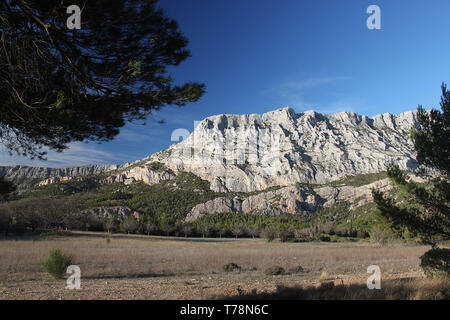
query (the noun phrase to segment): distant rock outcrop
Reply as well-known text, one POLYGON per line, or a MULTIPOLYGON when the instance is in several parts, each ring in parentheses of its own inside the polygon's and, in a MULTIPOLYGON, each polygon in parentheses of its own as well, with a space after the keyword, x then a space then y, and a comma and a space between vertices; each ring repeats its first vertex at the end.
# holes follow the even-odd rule
MULTIPOLYGON (((268 215, 278 215, 283 212, 296 213, 332 204, 338 201, 354 201, 359 198, 369 199, 371 185, 360 187, 343 186, 337 187, 326 186, 310 188, 298 185, 323 185, 347 176, 385 171, 389 165, 395 164, 404 170, 415 170, 418 165, 409 132, 411 127, 417 126, 416 112, 411 111, 396 115, 385 113, 371 118, 350 112, 344 112, 328 115, 310 111, 296 113, 289 107, 262 114, 238 115, 218 115, 209 117, 200 122, 192 134, 183 141, 141 160, 119 166, 110 165, 57 169, 17 166, 13 167, 0 167, 0 176, 19 183, 29 179, 41 179, 35 183, 41 185, 101 174, 98 183, 113 183, 118 182, 129 184, 139 181, 151 185, 172 179, 182 172, 190 172, 203 179, 209 181, 211 190, 218 192, 258 192, 250 196, 239 198, 221 197, 196 206, 188 215, 188 220, 193 220, 205 214, 224 212, 258 212, 268 215), (272 187, 280 187, 277 191, 272 187)), ((100 209, 99 214, 124 216, 128 214, 127 208, 113 209, 100 209)), ((377 188, 388 188, 388 180, 378 181, 377 188)))
POLYGON ((135 219, 139 220, 141 216, 141 213, 137 211, 131 210, 130 208, 121 206, 117 206, 115 207, 102 207, 91 209, 83 210, 81 213, 94 215, 98 217, 105 218, 111 218, 115 217, 116 218, 121 222, 125 221, 128 216, 132 215, 135 219))
POLYGON ((196 205, 186 217, 186 221, 193 221, 205 215, 216 213, 230 213, 234 212, 245 213, 256 213, 263 214, 267 216, 277 216, 283 213, 296 214, 313 211, 322 207, 328 207, 340 202, 347 202, 352 203, 353 208, 364 205, 372 200, 371 188, 384 191, 390 190, 392 187, 388 179, 383 179, 360 187, 344 186, 328 186, 315 188, 311 188, 302 186, 292 186, 286 187, 273 191, 264 192, 244 198, 229 198, 223 197, 214 199, 202 204, 196 205))
POLYGON ((91 175, 99 174, 118 169, 121 166, 115 165, 93 165, 89 166, 86 166, 70 168, 51 168, 41 167, 19 166, 0 166, 0 177, 4 178, 19 184, 28 179, 39 179, 44 180, 48 179, 47 181, 42 183, 43 185, 56 182, 67 180, 74 177, 90 176, 91 175))
POLYGON ((137 181, 142 181, 142 182, 150 185, 159 183, 165 180, 169 180, 175 177, 177 175, 171 170, 157 170, 153 169, 147 165, 142 166, 133 166, 129 168, 124 169, 119 173, 115 175, 110 176, 103 181, 107 183, 121 182, 125 184, 130 184, 137 181))

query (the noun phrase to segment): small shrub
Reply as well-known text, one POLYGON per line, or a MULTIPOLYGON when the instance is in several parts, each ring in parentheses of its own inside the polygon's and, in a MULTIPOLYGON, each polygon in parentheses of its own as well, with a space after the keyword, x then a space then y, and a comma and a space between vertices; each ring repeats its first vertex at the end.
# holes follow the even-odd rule
POLYGON ((413 239, 414 237, 413 233, 410 232, 408 228, 405 228, 403 231, 402 235, 403 239, 406 239, 404 240, 409 241, 413 239))
POLYGON ((421 266, 425 274, 429 277, 450 276, 450 249, 442 248, 435 248, 426 252, 421 258, 421 266))
POLYGON ((107 237, 106 238, 106 243, 109 244, 110 244, 111 240, 109 236, 107 237))
POLYGON ((293 270, 293 273, 302 273, 304 272, 304 268, 300 265, 296 266, 293 270))
POLYGON ((273 229, 269 228, 265 228, 263 232, 263 236, 268 242, 272 242, 276 237, 276 233, 273 229))
POLYGON ((321 235, 320 237, 320 241, 326 242, 330 242, 331 240, 331 239, 329 235, 321 235))
POLYGON ((362 230, 358 230, 357 233, 357 238, 363 239, 368 237, 369 235, 366 231, 362 230))
POLYGON ((66 273, 67 267, 72 264, 73 256, 66 254, 59 248, 52 248, 49 252, 49 257, 41 261, 42 268, 54 277, 54 278, 58 279, 62 279, 66 273))
POLYGON ((391 230, 389 226, 383 225, 377 225, 371 228, 373 229, 370 232, 370 241, 374 243, 376 243, 383 246, 388 244, 394 240, 395 236, 392 230, 391 230))
POLYGON ((279 266, 274 266, 267 269, 266 269, 264 273, 267 275, 281 275, 285 274, 285 269, 279 266))
POLYGON ((241 267, 238 265, 234 263, 229 263, 223 266, 223 270, 226 272, 230 272, 239 271, 241 270, 241 267))
POLYGON ((339 236, 335 235, 331 235, 330 237, 330 241, 336 243, 336 242, 340 242, 341 241, 339 236))

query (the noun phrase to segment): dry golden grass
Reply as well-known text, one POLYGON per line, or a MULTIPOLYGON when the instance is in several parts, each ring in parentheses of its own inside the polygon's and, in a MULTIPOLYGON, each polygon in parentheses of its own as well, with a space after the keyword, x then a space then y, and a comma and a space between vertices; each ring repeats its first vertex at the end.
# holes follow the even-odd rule
POLYGON ((424 246, 402 245, 387 247, 377 247, 367 243, 285 243, 275 242, 269 243, 261 239, 193 239, 116 235, 112 235, 110 243, 107 243, 105 235, 96 233, 82 233, 67 237, 57 237, 37 238, 17 241, 11 240, 0 241, 0 272, 31 274, 41 271, 40 260, 47 255, 50 248, 59 247, 74 256, 74 263, 80 266, 84 276, 94 277, 117 276, 131 276, 197 274, 220 272, 225 264, 233 262, 241 266, 243 270, 263 270, 273 266, 280 266, 287 270, 295 269, 300 265, 307 271, 320 273, 365 273, 369 265, 379 265, 383 271, 391 274, 418 271, 419 258, 429 248, 424 246))
POLYGON ((333 282, 326 282, 318 285, 294 286, 277 286, 276 290, 257 292, 254 290, 250 292, 233 295, 221 295, 214 297, 217 299, 233 299, 250 300, 255 299, 259 300, 264 299, 271 300, 275 299, 286 300, 446 300, 450 299, 450 279, 443 278, 439 279, 427 279, 405 278, 384 281, 380 290, 369 290, 365 284, 356 283, 346 284, 336 284, 333 282))
MULTIPOLYGON (((12 240, 0 240, 0 299, 90 299, 94 298, 119 299, 197 299, 213 297, 243 295, 253 293, 270 295, 278 292, 279 288, 306 287, 332 282, 337 287, 355 285, 365 286, 368 265, 377 265, 381 267, 383 281, 412 277, 420 279, 423 275, 419 266, 420 256, 430 248, 423 246, 399 244, 388 247, 380 247, 367 243, 269 243, 261 239, 196 239, 153 237, 128 235, 111 235, 109 244, 104 233, 76 233, 67 237, 40 237, 12 240), (40 262, 54 246, 74 256, 74 263, 80 266, 83 286, 82 291, 65 290, 65 283, 54 280, 41 269, 40 262), (286 270, 286 274, 277 276, 264 275, 264 269, 279 265, 286 270), (224 272, 223 266, 234 262, 242 268, 237 272, 224 272)), ((415 298, 427 297, 427 290, 416 290, 407 297, 415 298)))

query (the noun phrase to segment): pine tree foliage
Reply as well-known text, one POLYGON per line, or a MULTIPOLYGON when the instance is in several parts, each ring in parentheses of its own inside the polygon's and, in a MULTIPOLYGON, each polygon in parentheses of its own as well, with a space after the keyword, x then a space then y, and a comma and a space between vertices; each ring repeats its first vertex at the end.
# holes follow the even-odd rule
POLYGON ((175 81, 168 72, 169 67, 177 66, 191 55, 187 48, 188 41, 181 32, 176 21, 165 16, 163 11, 157 8, 157 0, 6 0, 0 2, 0 141, 10 152, 34 158, 44 158, 43 146, 61 152, 72 141, 109 141, 119 133, 119 129, 130 121, 143 121, 154 111, 168 105, 182 106, 188 103, 197 101, 205 91, 205 85, 193 82, 174 85, 175 81), (67 25, 67 8, 72 5, 80 6, 81 29, 69 29, 67 25))
POLYGON ((394 228, 406 228, 410 231, 420 236, 424 243, 431 244, 434 248, 441 241, 450 239, 450 92, 445 84, 442 85, 441 111, 434 109, 428 112, 419 106, 417 115, 419 126, 411 130, 411 135, 417 155, 417 159, 421 167, 418 173, 425 179, 425 183, 412 182, 407 173, 403 172, 396 166, 390 168, 387 174, 398 187, 397 198, 402 199, 401 203, 397 200, 387 196, 381 192, 374 190, 373 195, 378 208, 381 214, 392 222, 394 228))

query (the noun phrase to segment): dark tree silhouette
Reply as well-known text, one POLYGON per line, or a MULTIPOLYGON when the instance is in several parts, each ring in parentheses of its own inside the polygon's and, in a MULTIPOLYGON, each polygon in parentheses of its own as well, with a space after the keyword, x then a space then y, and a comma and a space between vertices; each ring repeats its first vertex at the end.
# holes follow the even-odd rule
POLYGON ((434 109, 427 113, 420 105, 418 109, 418 120, 420 124, 420 130, 412 130, 412 136, 417 154, 417 159, 420 164, 438 170, 440 174, 448 179, 450 178, 450 92, 447 88, 446 84, 443 83, 441 88, 442 92, 440 107, 441 106, 442 112, 434 109))
POLYGON ((174 85, 174 81, 168 73, 167 67, 178 65, 191 55, 187 48, 188 41, 180 31, 176 21, 164 16, 164 12, 156 7, 156 0, 52 0, 45 1, 29 0, 6 0, 0 2, 0 141, 11 152, 34 158, 44 158, 43 146, 61 152, 72 141, 107 141, 114 138, 128 121, 145 120, 152 112, 166 105, 184 105, 198 100, 205 91, 203 84, 189 82, 181 85, 174 85), (78 5, 81 9, 81 29, 68 29, 67 20, 70 16, 66 11, 69 5, 78 5))
POLYGON ((433 109, 429 113, 419 106, 417 117, 420 126, 411 130, 411 135, 417 155, 417 159, 421 167, 418 173, 425 179, 426 183, 417 183, 410 180, 407 173, 400 170, 396 165, 388 170, 388 175, 398 187, 399 195, 403 197, 403 204, 396 204, 395 200, 378 191, 373 190, 373 196, 381 215, 387 218, 395 229, 405 228, 421 237, 422 242, 433 245, 433 250, 429 251, 422 259, 422 266, 426 272, 437 266, 446 266, 444 271, 450 273, 450 250, 437 248, 438 242, 450 239, 450 92, 444 83, 442 85, 441 111, 433 109))
POLYGON ((14 191, 15 191, 16 188, 13 183, 4 179, 0 177, 0 200, 5 199, 8 195, 10 193, 14 191))
POLYGON ((450 93, 443 83, 441 103, 442 112, 434 109, 428 113, 419 105, 418 116, 419 128, 412 129, 411 134, 417 154, 417 160, 422 165, 420 174, 427 179, 427 183, 421 184, 410 181, 407 174, 397 167, 393 167, 388 170, 388 175, 395 184, 399 186, 400 193, 408 199, 403 206, 394 205, 394 200, 377 191, 372 192, 380 213, 392 222, 394 227, 406 227, 411 231, 420 234, 424 242, 434 245, 438 239, 450 239, 450 186, 449 182, 450 176, 450 93))

